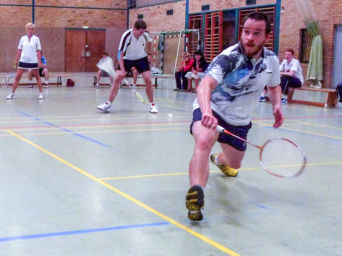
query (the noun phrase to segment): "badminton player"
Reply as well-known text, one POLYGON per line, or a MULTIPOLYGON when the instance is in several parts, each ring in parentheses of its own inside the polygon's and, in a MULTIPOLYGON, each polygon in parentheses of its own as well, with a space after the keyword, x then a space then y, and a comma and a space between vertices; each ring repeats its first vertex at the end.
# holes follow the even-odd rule
POLYGON ((137 71, 141 74, 144 80, 146 87, 146 94, 150 103, 149 112, 153 113, 157 113, 158 111, 157 105, 154 103, 153 94, 153 86, 151 81, 150 68, 148 61, 147 56, 145 49, 145 45, 147 45, 148 54, 150 52, 152 39, 149 34, 146 30, 147 26, 143 20, 139 20, 135 22, 135 23, 133 28, 128 30, 122 35, 119 46, 120 55, 119 62, 120 66, 120 70, 117 70, 115 79, 111 88, 109 97, 107 101, 97 107, 100 110, 106 112, 110 109, 113 102, 118 92, 120 84, 130 70, 135 67, 137 71))
POLYGON ((41 79, 39 73, 39 66, 42 66, 41 61, 41 46, 40 39, 34 34, 35 26, 33 23, 27 23, 25 27, 26 29, 26 35, 21 37, 19 42, 18 49, 14 65, 17 67, 17 71, 14 84, 13 83, 11 93, 5 98, 9 100, 15 98, 14 95, 19 83, 23 73, 27 70, 32 70, 32 74, 36 79, 39 90, 39 94, 38 99, 43 99, 42 86, 41 79))
POLYGON ((246 149, 246 144, 240 140, 230 136, 219 134, 216 130, 217 124, 245 139, 251 126, 251 113, 259 98, 264 87, 268 85, 270 101, 273 107, 274 123, 275 128, 280 127, 284 120, 280 102, 281 96, 279 62, 276 54, 264 47, 270 33, 271 27, 266 15, 258 12, 254 12, 246 17, 243 24, 243 28, 240 42, 226 49, 216 57, 207 69, 205 75, 198 88, 197 97, 194 103, 193 120, 191 126, 191 131, 195 140, 195 149, 190 162, 189 173, 191 186, 186 195, 186 204, 188 211, 188 219, 198 221, 203 219, 202 209, 204 202, 204 194, 203 190, 207 183, 209 172, 208 160, 209 154, 212 162, 227 176, 236 176, 246 149), (217 140, 223 151, 219 154, 210 154, 212 147, 217 140))

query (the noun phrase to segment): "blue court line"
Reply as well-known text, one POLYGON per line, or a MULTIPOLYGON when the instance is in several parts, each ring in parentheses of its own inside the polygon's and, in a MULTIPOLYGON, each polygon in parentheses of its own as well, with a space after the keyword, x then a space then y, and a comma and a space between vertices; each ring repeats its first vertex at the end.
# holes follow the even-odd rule
POLYGON ((133 229, 138 228, 152 227, 159 226, 168 225, 171 223, 167 222, 158 222, 154 223, 140 224, 134 225, 130 225, 118 226, 101 228, 93 229, 75 230, 58 232, 35 234, 20 236, 4 237, 0 238, 0 242, 8 242, 16 240, 21 240, 36 239, 50 237, 64 236, 73 235, 84 234, 88 233, 103 232, 117 230, 133 229))
POLYGON ((69 129, 64 128, 55 124, 44 120, 40 118, 34 116, 28 113, 20 111, 17 112, 27 117, 29 117, 33 119, 43 123, 50 126, 57 128, 65 132, 70 133, 81 138, 89 141, 94 143, 108 148, 112 148, 110 145, 106 144, 103 143, 94 139, 81 134, 73 131, 69 129))

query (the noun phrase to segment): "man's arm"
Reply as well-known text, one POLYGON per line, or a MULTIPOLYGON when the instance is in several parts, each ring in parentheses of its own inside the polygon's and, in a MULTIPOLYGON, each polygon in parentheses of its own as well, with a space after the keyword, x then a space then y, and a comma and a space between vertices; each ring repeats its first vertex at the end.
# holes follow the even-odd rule
POLYGON ((38 66, 41 66, 42 62, 41 61, 41 57, 42 55, 41 50, 37 50, 38 64, 38 66))
POLYGON ((197 98, 202 114, 202 119, 201 121, 202 125, 208 128, 216 129, 217 124, 217 120, 213 115, 211 108, 211 103, 210 105, 212 90, 215 89, 218 83, 215 79, 209 76, 205 76, 201 81, 198 87, 197 92, 197 98))
POLYGON ((146 50, 147 54, 151 54, 152 56, 152 42, 148 41, 147 40, 146 46, 146 50))
POLYGON ((19 62, 22 51, 21 49, 18 49, 16 57, 14 64, 15 67, 17 67, 19 62))
POLYGON ((281 87, 279 86, 275 86, 277 87, 268 87, 268 92, 270 101, 273 107, 274 122, 273 127, 276 128, 280 127, 283 123, 284 122, 284 118, 281 107, 281 87))
POLYGON ((281 75, 284 75, 294 77, 296 73, 296 71, 294 70, 290 70, 288 71, 280 72, 281 75))
POLYGON ((119 60, 120 69, 122 72, 126 72, 124 66, 123 58, 124 54, 123 51, 120 51, 120 55, 119 60))

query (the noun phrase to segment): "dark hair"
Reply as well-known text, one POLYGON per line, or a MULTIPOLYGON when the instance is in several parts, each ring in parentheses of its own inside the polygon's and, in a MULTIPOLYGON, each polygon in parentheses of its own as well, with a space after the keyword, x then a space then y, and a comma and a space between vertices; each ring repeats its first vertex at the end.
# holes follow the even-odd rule
POLYGON ((145 21, 141 19, 140 19, 136 21, 134 25, 134 28, 138 29, 136 30, 142 29, 146 29, 147 27, 147 25, 145 21))
POLYGON ((294 50, 290 48, 289 48, 284 51, 286 52, 290 52, 293 56, 294 54, 294 50))
POLYGON ((109 56, 110 55, 106 52, 103 52, 102 56, 103 55, 109 56))
POLYGON ((200 61, 204 61, 203 60, 205 61, 205 58, 201 50, 196 50, 198 51, 194 52, 194 57, 196 55, 200 55, 201 57, 200 61))
MULTIPOLYGON (((200 55, 201 57, 199 61, 199 64, 202 69, 203 72, 207 69, 208 65, 208 64, 204 56, 204 55, 201 50, 197 50, 194 54, 195 55, 200 55)), ((194 58, 194 62, 193 67, 196 67, 196 62, 197 62, 196 58, 194 58)))
POLYGON ((265 30, 266 34, 269 34, 271 31, 271 25, 268 16, 266 14, 259 12, 254 12, 252 13, 251 13, 244 18, 243 25, 244 25, 248 18, 249 19, 253 19, 259 21, 265 21, 266 25, 265 30))

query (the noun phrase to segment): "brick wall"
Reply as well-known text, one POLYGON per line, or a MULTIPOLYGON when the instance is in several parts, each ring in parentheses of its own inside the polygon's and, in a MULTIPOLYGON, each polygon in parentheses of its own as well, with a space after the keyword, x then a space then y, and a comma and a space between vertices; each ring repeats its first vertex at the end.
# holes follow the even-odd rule
MULTIPOLYGON (((332 87, 332 74, 333 60, 334 38, 334 25, 342 23, 342 1, 338 0, 311 0, 313 10, 319 23, 323 41, 323 82, 323 87, 332 87)), ((305 26, 301 12, 298 9, 295 0, 282 0, 282 6, 284 7, 284 11, 281 15, 280 26, 280 36, 279 40, 280 44, 279 51, 281 54, 287 48, 294 48, 296 57, 298 57, 300 46, 300 37, 299 30, 306 27, 305 26)), ((303 63, 301 63, 305 77, 307 70, 307 64, 303 63)))
MULTIPOLYGON (((119 40, 122 33, 126 28, 127 18, 127 2, 118 0, 99 1, 93 0, 75 0, 71 1, 65 0, 35 0, 35 16, 36 34, 40 37, 42 46, 44 53, 47 57, 50 70, 57 72, 64 71, 65 28, 80 28, 84 26, 91 28, 106 28, 106 50, 112 57, 116 56, 119 40)), ((0 40, 0 53, 2 57, 0 60, 0 70, 3 72, 9 72, 15 58, 18 43, 21 36, 25 35, 25 24, 32 21, 32 1, 24 0, 17 0, 15 1, 2 1, 3 6, 0 6, 0 31, 4 40, 0 40), (17 5, 26 5, 24 6, 15 6, 17 5)))
MULTIPOLYGON (((117 46, 122 33, 127 27, 127 1, 117 0, 100 1, 94 0, 36 0, 35 18, 37 27, 36 32, 41 35, 44 51, 55 57, 48 63, 57 71, 62 71, 62 64, 64 60, 64 28, 88 26, 92 28, 106 28, 106 49, 112 56, 116 55, 117 46)), ((24 25, 32 19, 32 1, 26 0, 3 0, 0 9, 0 32, 2 36, 0 43, 1 54, 0 65, 0 71, 8 71, 14 59, 19 38, 25 34, 24 25), (25 6, 13 6, 14 5, 27 5, 25 6)), ((334 25, 342 23, 342 0, 310 0, 312 4, 321 28, 324 51, 324 87, 331 87, 331 73, 333 62, 334 36, 334 25)), ((149 31, 170 31, 183 29, 185 25, 185 0, 143 8, 131 9, 129 13, 129 27, 133 26, 138 14, 143 14, 149 31), (173 8, 173 15, 167 16, 166 11, 173 8)), ((280 19, 280 29, 279 46, 280 60, 284 50, 289 47, 295 49, 295 56, 298 57, 300 44, 300 29, 305 26, 294 0, 281 0, 284 10, 280 19)), ((189 0, 189 13, 201 12, 201 5, 210 4, 210 10, 221 10, 245 7, 246 0, 218 0, 214 1, 204 0, 189 0)), ((257 0, 256 5, 275 4, 277 0, 257 0)), ((175 54, 177 43, 169 40, 170 55, 175 54)), ((306 74, 307 64, 302 63, 304 74, 306 74)))

